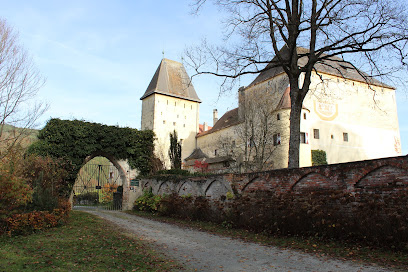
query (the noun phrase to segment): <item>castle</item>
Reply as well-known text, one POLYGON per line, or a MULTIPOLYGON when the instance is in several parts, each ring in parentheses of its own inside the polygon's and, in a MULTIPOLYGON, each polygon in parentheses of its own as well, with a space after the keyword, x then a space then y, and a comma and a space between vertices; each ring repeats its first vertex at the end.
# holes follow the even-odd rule
MULTIPOLYGON (((238 92, 238 107, 227 112, 219 119, 217 110, 213 111, 214 122, 213 127, 199 124, 199 106, 201 102, 182 63, 163 58, 142 98, 142 129, 152 129, 157 136, 155 153, 164 162, 166 167, 170 166, 168 155, 169 145, 169 134, 175 130, 182 146, 182 159, 184 168, 193 170, 198 161, 213 171, 244 171, 286 168, 288 163, 290 111, 289 80, 282 68, 272 68, 261 73, 246 87, 241 87, 238 92)), ((334 58, 316 66, 312 78, 312 84, 303 104, 301 122, 300 167, 312 166, 311 150, 324 150, 329 164, 396 156, 401 155, 400 138, 395 93, 395 89, 373 78, 367 79, 366 75, 352 66, 334 58)))

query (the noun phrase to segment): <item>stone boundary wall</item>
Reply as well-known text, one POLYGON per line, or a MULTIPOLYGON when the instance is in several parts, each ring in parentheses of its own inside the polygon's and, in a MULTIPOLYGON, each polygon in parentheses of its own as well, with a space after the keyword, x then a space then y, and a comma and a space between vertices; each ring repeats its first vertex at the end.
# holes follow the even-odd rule
POLYGON ((408 189, 408 156, 387 158, 311 167, 292 169, 282 169, 263 172, 240 174, 223 174, 204 177, 194 177, 179 179, 173 179, 169 177, 157 179, 141 179, 141 189, 143 189, 151 187, 154 194, 167 194, 176 193, 181 196, 185 195, 198 196, 205 196, 211 199, 217 200, 221 200, 225 199, 227 192, 242 195, 250 194, 259 191, 268 191, 278 194, 289 192, 302 194, 310 192, 326 190, 340 190, 350 193, 360 192, 388 194, 399 191, 408 189))

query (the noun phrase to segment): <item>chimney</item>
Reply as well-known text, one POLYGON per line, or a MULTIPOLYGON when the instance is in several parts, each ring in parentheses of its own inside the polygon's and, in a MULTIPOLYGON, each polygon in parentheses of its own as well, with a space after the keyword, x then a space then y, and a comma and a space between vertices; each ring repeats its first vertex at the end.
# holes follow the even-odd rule
POLYGON ((239 105, 238 106, 238 114, 239 120, 243 120, 244 119, 245 107, 245 87, 240 87, 238 91, 238 101, 239 105))
POLYGON ((213 127, 215 125, 218 120, 218 113, 217 109, 214 109, 213 112, 213 127))
POLYGON ((203 125, 203 131, 207 131, 208 130, 208 126, 207 122, 204 122, 203 125))

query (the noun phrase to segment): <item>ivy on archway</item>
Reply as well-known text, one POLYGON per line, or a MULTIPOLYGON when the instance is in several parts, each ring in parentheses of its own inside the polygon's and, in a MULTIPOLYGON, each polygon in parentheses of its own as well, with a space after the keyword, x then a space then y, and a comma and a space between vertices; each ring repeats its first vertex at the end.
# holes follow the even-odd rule
POLYGON ((127 159, 130 166, 134 169, 138 169, 142 175, 150 173, 154 146, 154 133, 150 130, 146 130, 142 131, 126 127, 111 126, 77 120, 62 120, 55 118, 48 121, 46 125, 39 133, 38 137, 39 141, 36 142, 29 147, 29 152, 44 156, 48 155, 57 158, 63 158, 71 162, 73 167, 71 177, 75 178, 86 158, 92 154, 99 152, 103 152, 112 155, 118 160, 127 159))

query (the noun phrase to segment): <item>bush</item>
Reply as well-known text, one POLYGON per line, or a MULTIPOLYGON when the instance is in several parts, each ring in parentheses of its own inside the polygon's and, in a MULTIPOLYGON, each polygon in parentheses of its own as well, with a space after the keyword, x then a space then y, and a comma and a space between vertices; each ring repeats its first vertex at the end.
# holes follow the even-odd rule
POLYGON ((6 227, 5 232, 10 236, 21 235, 25 235, 49 228, 55 227, 61 225, 65 223, 67 219, 69 214, 70 206, 68 202, 64 203, 60 203, 58 209, 54 209, 52 212, 44 211, 33 211, 28 213, 16 214, 6 219, 6 227))
POLYGON ((150 189, 145 189, 142 196, 137 199, 135 201, 133 209, 135 210, 151 212, 156 212, 158 209, 160 201, 162 197, 159 195, 154 195, 152 192, 152 188, 148 188, 150 189))
POLYGON ((210 207, 209 202, 204 196, 179 196, 176 194, 171 194, 173 195, 164 196, 159 203, 159 207, 158 211, 160 215, 170 216, 180 218, 191 220, 196 220, 211 221, 211 214, 213 214, 210 207))
POLYGON ((0 171, 0 222, 12 215, 24 209, 25 205, 31 201, 32 191, 30 187, 20 178, 12 175, 8 172, 4 171, 0 171))
POLYGON ((175 194, 163 197, 159 206, 159 214, 189 220, 198 220, 215 222, 230 228, 234 227, 271 235, 294 236, 315 237, 329 240, 334 239, 364 245, 408 251, 408 211, 405 206, 408 201, 408 192, 402 191, 384 193, 375 191, 371 192, 359 192, 353 195, 346 192, 333 190, 322 190, 299 194, 292 192, 277 195, 268 191, 258 191, 252 194, 236 197, 228 201, 210 201, 203 196, 193 197, 183 197, 175 194))
POLYGON ((311 150, 312 160, 312 166, 325 165, 329 164, 327 162, 326 152, 323 150, 311 150))

